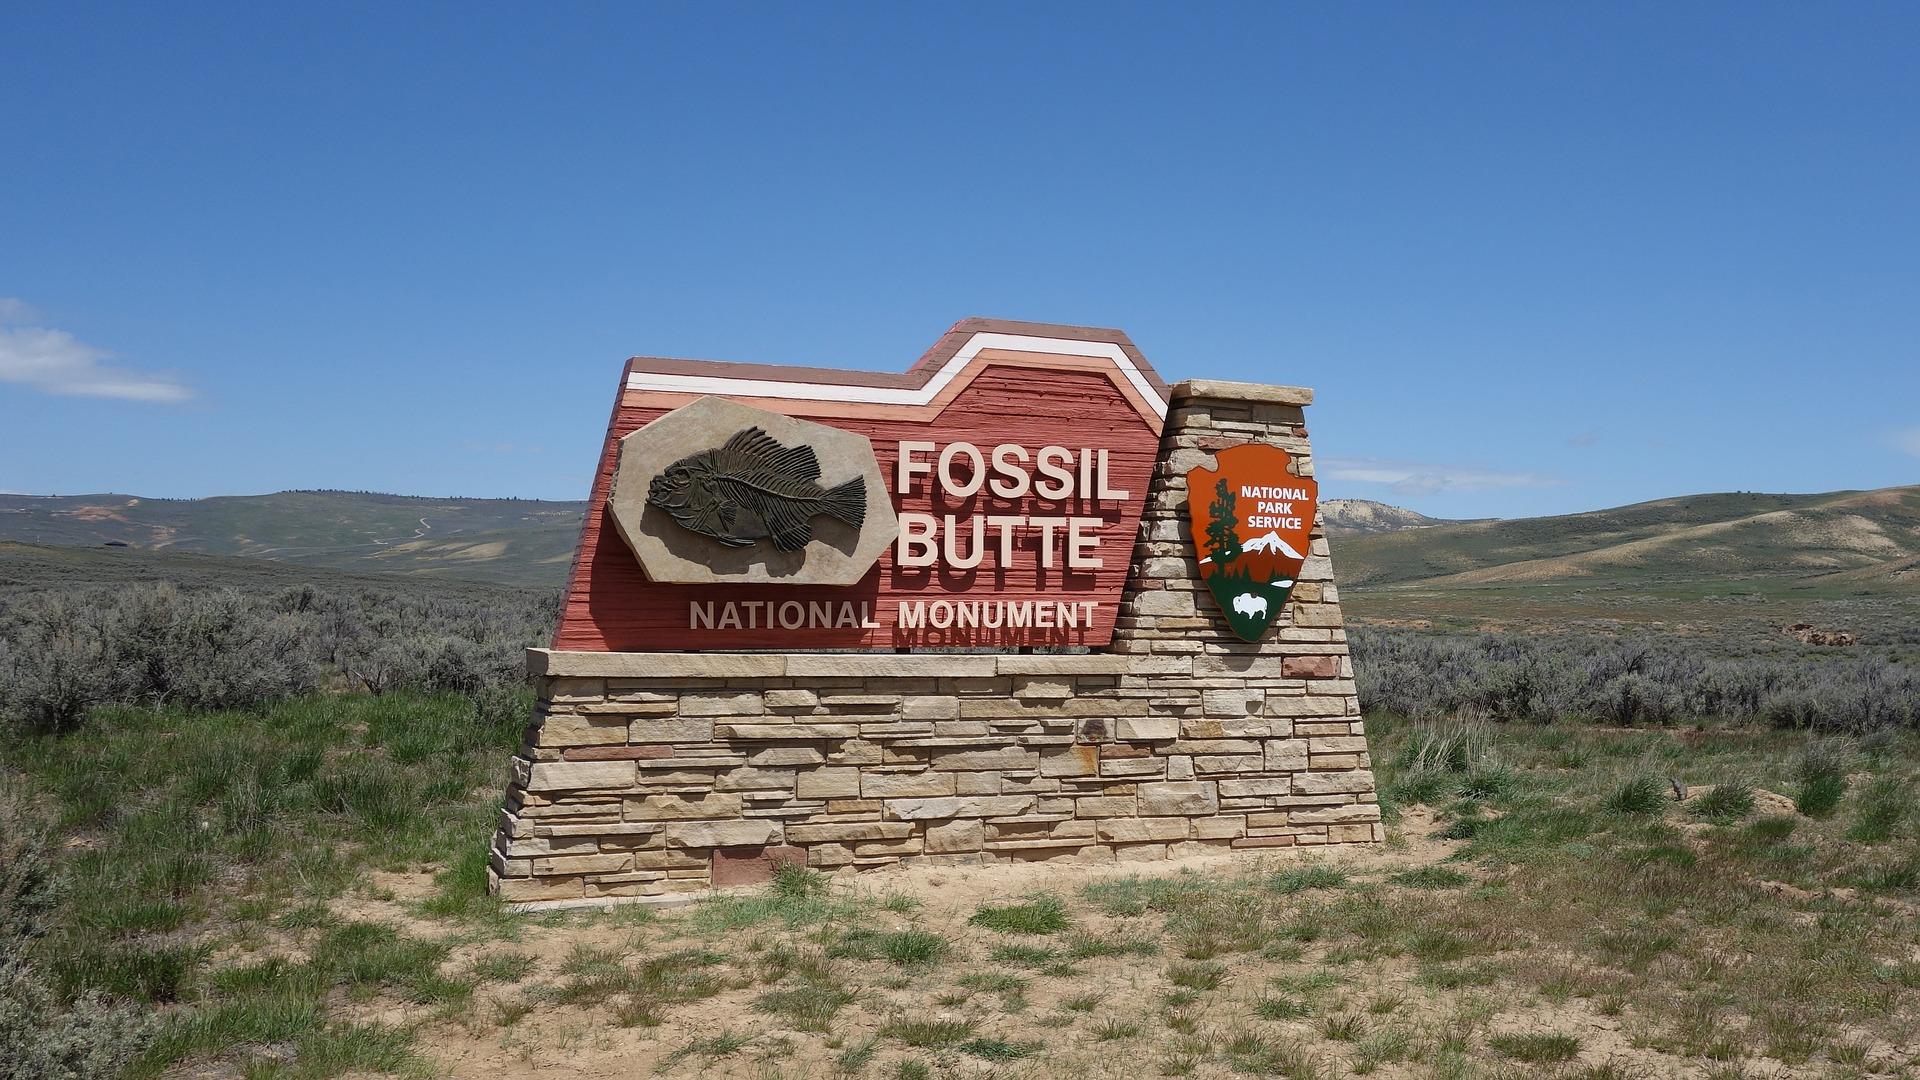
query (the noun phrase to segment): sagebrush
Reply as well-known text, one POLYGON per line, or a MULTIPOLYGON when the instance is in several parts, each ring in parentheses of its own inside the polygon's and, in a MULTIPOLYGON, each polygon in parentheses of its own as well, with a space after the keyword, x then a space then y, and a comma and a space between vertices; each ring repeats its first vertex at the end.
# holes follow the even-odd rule
POLYGON ((163 583, 0 597, 0 719, 33 731, 60 731, 76 725, 90 709, 107 705, 179 706, 212 709, 256 706, 321 689, 349 689, 381 694, 397 690, 477 696, 524 681, 524 648, 543 642, 556 613, 555 597, 505 590, 487 598, 437 596, 414 588, 333 590, 304 585, 261 596, 226 587, 192 590, 163 583))
POLYGON ((1458 718, 1549 723, 1576 720, 1632 725, 1719 719, 1788 728, 1851 732, 1920 727, 1920 672, 1908 657, 1887 651, 1841 654, 1795 651, 1783 646, 1736 648, 1694 637, 1488 634, 1461 636, 1394 628, 1367 628, 1349 631, 1361 708, 1423 720, 1458 718))

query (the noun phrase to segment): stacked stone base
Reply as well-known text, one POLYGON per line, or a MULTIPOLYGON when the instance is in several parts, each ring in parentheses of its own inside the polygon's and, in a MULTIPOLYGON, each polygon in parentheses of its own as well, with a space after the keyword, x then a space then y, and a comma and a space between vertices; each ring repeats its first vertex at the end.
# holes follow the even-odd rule
POLYGON ((781 860, 827 869, 925 861, 1158 859, 1210 852, 1378 841, 1384 839, 1326 538, 1317 530, 1286 611, 1257 644, 1234 639, 1201 582, 1184 516, 1186 471, 1236 443, 1260 440, 1289 450, 1301 475, 1312 475, 1303 411, 1312 394, 1297 388, 1193 381, 1176 387, 1111 650, 1101 654, 628 654, 534 651, 530 657, 541 703, 515 770, 492 853, 492 887, 506 901, 534 906, 632 899, 665 901, 766 877, 781 860))
POLYGON ((496 894, 515 903, 673 897, 763 878, 782 859, 824 869, 877 866, 908 860, 1158 859, 1214 851, 1379 840, 1381 832, 1366 748, 1341 631, 1295 628, 1289 656, 1258 659, 1100 655, 605 654, 534 652, 541 709, 515 773, 491 860, 496 894))

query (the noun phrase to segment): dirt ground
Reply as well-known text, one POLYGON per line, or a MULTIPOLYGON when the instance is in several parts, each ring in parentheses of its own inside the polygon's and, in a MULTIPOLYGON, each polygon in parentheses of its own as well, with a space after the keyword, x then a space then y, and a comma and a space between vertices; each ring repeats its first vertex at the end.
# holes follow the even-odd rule
MULTIPOLYGON (((487 985, 466 1012, 422 1027, 417 1048, 439 1071, 464 1078, 625 1077, 650 1075, 931 1077, 1346 1076, 1786 1077, 1835 1075, 1830 1071, 1747 1060, 1739 1070, 1654 1050, 1632 1036, 1633 1020, 1598 997, 1571 995, 1558 1000, 1498 982, 1442 990, 1422 981, 1420 964, 1400 955, 1345 960, 1314 952, 1231 952, 1210 957, 1218 983, 1190 993, 1169 987, 1181 954, 1165 944, 1148 955, 1100 956, 1079 961, 1070 972, 1020 971, 990 957, 1008 943, 1058 946, 1060 935, 1016 938, 968 923, 982 905, 1009 904, 1043 893, 1068 900, 1073 929, 1111 939, 1160 942, 1164 933, 1159 914, 1110 914, 1085 901, 1084 889, 1104 882, 1177 877, 1244 878, 1306 867, 1332 868, 1356 885, 1439 864, 1459 845, 1437 837, 1431 813, 1415 808, 1401 821, 1389 845, 1100 865, 1054 862, 1016 865, 895 867, 837 880, 870 902, 863 924, 881 932, 918 927, 948 938, 953 948, 940 963, 911 971, 836 961, 852 999, 822 1031, 800 1031, 755 1006, 772 985, 753 976, 754 957, 777 944, 822 940, 818 928, 787 929, 775 922, 722 934, 695 933, 688 908, 665 911, 635 927, 622 915, 531 916, 512 946, 492 942, 463 947, 453 963, 472 963, 489 950, 510 948, 538 956, 536 970, 518 985, 487 985), (657 1026, 623 1026, 599 1004, 523 1006, 577 949, 643 956, 690 947, 722 953, 731 981, 717 995, 667 1008, 657 1026), (949 1045, 915 1048, 880 1033, 900 1017, 953 1021, 992 1041, 979 1055, 949 1045), (1503 1060, 1483 1049, 1506 1036, 1569 1036, 1579 1048, 1548 1063, 1503 1060), (1262 1011, 1277 986, 1298 997, 1304 1016, 1281 1018, 1262 1011)), ((383 883, 393 900, 357 903, 352 917, 403 921, 406 897, 426 887, 393 875, 383 883)), ((1880 1045, 1863 1055, 1901 1076, 1897 1063, 1917 1049, 1880 1045)), ((1529 966, 1570 962, 1533 948, 1508 961, 1529 966)), ((1424 894, 1433 905, 1453 904, 1457 893, 1424 894)), ((390 1008, 367 1019, 402 1020, 390 1008)))

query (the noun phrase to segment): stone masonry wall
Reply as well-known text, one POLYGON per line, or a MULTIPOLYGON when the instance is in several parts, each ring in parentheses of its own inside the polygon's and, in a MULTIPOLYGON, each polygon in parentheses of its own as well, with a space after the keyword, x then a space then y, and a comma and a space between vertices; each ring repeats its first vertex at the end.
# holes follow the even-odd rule
POLYGON ((512 779, 492 851, 491 884, 503 900, 543 906, 630 898, 660 901, 765 878, 776 861, 793 861, 824 869, 879 866, 903 860, 1156 859, 1223 850, 1380 841, 1383 835, 1326 539, 1319 526, 1286 612, 1258 645, 1233 637, 1200 583, 1185 519, 1185 472, 1228 445, 1263 440, 1290 452, 1301 475, 1312 475, 1302 409, 1312 394, 1296 388, 1194 381, 1176 387, 1113 647, 1104 654, 589 653, 534 650, 529 659, 540 701, 512 779))

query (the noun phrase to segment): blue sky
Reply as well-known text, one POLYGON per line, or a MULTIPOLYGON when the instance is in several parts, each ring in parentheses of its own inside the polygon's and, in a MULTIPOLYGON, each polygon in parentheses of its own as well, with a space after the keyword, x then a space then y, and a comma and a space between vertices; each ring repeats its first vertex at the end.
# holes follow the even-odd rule
POLYGON ((1324 494, 1380 498, 1444 516, 1547 514, 1710 490, 1812 491, 1920 482, 1920 82, 1911 65, 1920 12, 1914 5, 481 5, 6 5, 0 59, 8 147, 0 191, 0 491, 203 496, 303 487, 583 498, 622 359, 638 353, 899 370, 957 318, 979 315, 1124 327, 1164 374, 1307 384, 1324 494))

